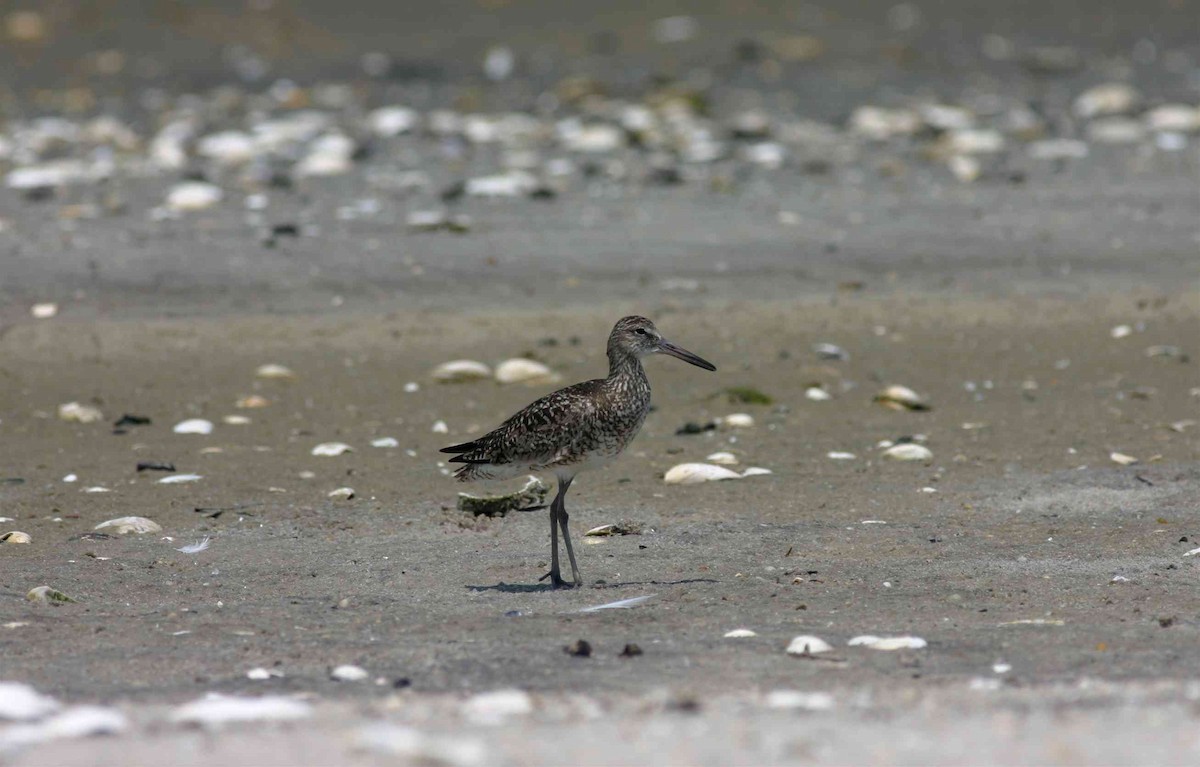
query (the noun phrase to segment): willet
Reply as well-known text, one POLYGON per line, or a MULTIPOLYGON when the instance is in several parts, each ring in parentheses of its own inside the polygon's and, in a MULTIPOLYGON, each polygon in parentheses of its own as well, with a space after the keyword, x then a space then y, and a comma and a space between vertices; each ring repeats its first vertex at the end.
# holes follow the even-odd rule
POLYGON ((441 452, 457 454, 449 461, 466 464, 454 474, 459 481, 512 478, 526 473, 553 472, 558 480, 558 491, 550 507, 551 539, 551 571, 541 578, 549 577, 554 588, 570 587, 561 577, 558 553, 558 535, 561 530, 576 587, 582 584, 568 529, 565 496, 578 472, 603 466, 620 454, 638 433, 649 410, 651 389, 640 358, 657 353, 667 354, 711 371, 717 370, 710 362, 663 339, 652 321, 642 316, 627 316, 616 323, 608 339, 609 376, 576 384, 543 396, 505 421, 500 427, 473 441, 443 448, 441 452))

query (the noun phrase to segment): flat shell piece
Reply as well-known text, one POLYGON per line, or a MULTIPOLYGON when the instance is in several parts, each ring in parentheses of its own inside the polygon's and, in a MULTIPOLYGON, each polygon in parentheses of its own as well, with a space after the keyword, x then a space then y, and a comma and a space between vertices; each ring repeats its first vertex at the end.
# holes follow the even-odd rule
POLYGON ((159 484, 174 484, 195 482, 203 478, 202 475, 194 474, 175 474, 163 477, 156 482, 159 484))
POLYGON ((872 635, 862 635, 850 639, 848 643, 851 646, 864 646, 871 649, 886 651, 892 651, 904 649, 921 649, 927 647, 927 642, 923 638, 912 636, 879 637, 872 635))
POLYGON ((874 401, 891 409, 900 410, 924 411, 932 409, 926 400, 911 389, 902 385, 892 385, 885 388, 875 395, 874 401))
POLYGON ((369 676, 368 672, 364 669, 358 666, 346 664, 335 667, 330 673, 331 678, 337 681, 351 682, 364 680, 369 676))
POLYGON ((723 638, 747 638, 756 637, 757 633, 752 630, 744 628, 738 628, 725 633, 723 638))
POLYGON ((725 467, 702 463, 685 463, 674 466, 665 473, 664 480, 666 484, 679 484, 684 485, 732 479, 740 479, 742 475, 725 467))
POLYGON ((754 420, 751 415, 744 413, 734 413, 719 419, 719 425, 728 428, 749 428, 754 426, 754 420))
POLYGON ((214 426, 210 420, 195 418, 197 419, 187 419, 176 424, 173 428, 173 432, 177 434, 195 434, 206 435, 212 433, 214 426))
POLYGON ((94 530, 103 530, 111 534, 122 535, 132 533, 141 534, 162 532, 163 528, 157 523, 147 518, 138 516, 126 516, 105 521, 96 525, 94 530))
POLYGON ((290 369, 282 364, 274 363, 268 363, 260 366, 256 369, 255 375, 260 378, 269 379, 290 379, 295 377, 295 373, 290 369))
POLYGON ((86 423, 91 423, 99 421, 103 419, 103 413, 97 408, 76 402, 69 402, 59 406, 58 411, 58 416, 61 420, 69 422, 86 423))
POLYGON ((833 647, 826 641, 818 637, 810 635, 801 635, 793 638, 786 649, 787 654, 794 655, 812 655, 832 651, 833 647))
POLYGON ((330 442, 316 445, 310 453, 314 456, 328 456, 326 457, 339 456, 348 452, 353 452, 353 448, 345 443, 337 442, 330 442))
POLYGON ((741 477, 746 478, 754 476, 764 476, 774 474, 771 470, 761 467, 749 467, 742 472, 741 477))
POLYGON ((734 465, 739 462, 737 456, 730 452, 718 452, 708 455, 705 460, 711 463, 719 465, 734 465))
POLYGON ((485 364, 474 360, 454 360, 440 365, 433 370, 431 375, 434 380, 441 383, 459 383, 490 378, 492 374, 491 368, 485 364))
POLYGON ((552 384, 561 380, 561 376, 545 365, 537 361, 523 358, 515 358, 500 362, 495 371, 495 380, 502 384, 522 383, 531 385, 552 384))
POLYGON ((922 445, 915 443, 901 443, 890 447, 883 452, 882 456, 888 459, 902 461, 925 461, 933 459, 932 451, 922 445))
POLYGON ((477 496, 465 493, 459 493, 457 505, 458 510, 472 513, 475 516, 502 517, 512 511, 532 510, 536 508, 544 507, 548 488, 539 478, 531 476, 521 489, 507 495, 493 496, 477 496))
POLYGON ((1118 452, 1112 452, 1110 455, 1110 460, 1120 465, 1130 465, 1138 463, 1138 459, 1136 457, 1118 452))

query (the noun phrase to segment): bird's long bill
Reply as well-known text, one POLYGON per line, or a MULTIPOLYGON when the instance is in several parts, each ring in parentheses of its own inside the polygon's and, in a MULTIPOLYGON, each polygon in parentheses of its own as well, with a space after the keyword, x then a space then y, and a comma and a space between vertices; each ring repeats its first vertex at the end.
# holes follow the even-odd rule
POLYGON ((711 363, 696 355, 682 348, 664 340, 659 342, 659 352, 670 355, 692 364, 710 371, 715 371, 716 367, 711 363))

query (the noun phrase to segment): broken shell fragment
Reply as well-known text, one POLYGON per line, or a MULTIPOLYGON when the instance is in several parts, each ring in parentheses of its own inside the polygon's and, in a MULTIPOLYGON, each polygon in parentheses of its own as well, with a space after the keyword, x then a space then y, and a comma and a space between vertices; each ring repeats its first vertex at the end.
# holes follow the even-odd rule
POLYGON ((363 668, 353 665, 346 664, 338 666, 331 670, 330 677, 337 681, 349 682, 360 681, 368 677, 368 672, 363 668))
POLYGON ((521 358, 514 358, 502 362, 496 367, 495 374, 496 381, 502 384, 523 383, 531 385, 552 384, 560 381, 561 377, 547 366, 537 361, 521 358))
POLYGON ((61 420, 69 422, 88 423, 92 423, 103 419, 103 414, 99 409, 92 406, 82 404, 78 402, 69 402, 59 406, 58 411, 58 416, 61 420))
POLYGON ((702 463, 685 463, 674 466, 664 474, 664 483, 669 484, 678 484, 682 485, 697 484, 705 482, 733 479, 740 479, 742 475, 725 467, 702 463))
POLYGON ((832 399, 832 395, 822 387, 818 386, 810 386, 805 391, 805 397, 812 401, 828 401, 832 399))
POLYGON ((246 416, 234 414, 236 415, 227 415, 222 417, 222 422, 227 425, 247 425, 251 423, 251 419, 246 416))
POLYGON ((433 379, 441 383, 459 383, 490 378, 492 374, 491 368, 483 363, 471 360, 456 360, 444 363, 433 370, 431 375, 433 379))
POLYGON ((856 455, 853 453, 842 451, 832 451, 827 453, 827 457, 832 460, 852 460, 856 459, 856 455))
POLYGON ((96 525, 94 530, 104 530, 112 534, 121 535, 132 533, 141 534, 162 532, 163 528, 157 523, 147 518, 138 516, 126 516, 105 521, 96 525))
POLYGON ((30 310, 31 316, 36 319, 48 319, 56 316, 59 308, 57 304, 53 303, 39 303, 33 305, 30 310))
POLYGON ((873 649, 884 651, 892 651, 904 649, 921 649, 926 647, 927 643, 925 639, 913 636, 879 637, 872 635, 861 635, 848 640, 848 646, 863 646, 873 649))
POLYGON ((874 396, 874 401, 892 409, 899 410, 925 411, 932 409, 926 400, 911 389, 902 385, 890 385, 874 396))
POLYGON ((729 428, 748 428, 754 426, 754 420, 751 415, 744 413, 735 413, 723 417, 718 420, 719 425, 729 428))
POLYGON ((771 470, 761 467, 749 467, 742 472, 741 477, 746 478, 754 476, 761 476, 773 474, 771 470))
POLYGON ((205 419, 200 419, 188 419, 178 423, 173 428, 173 432, 177 434, 196 434, 205 435, 210 434, 213 430, 214 426, 212 422, 205 419))
POLYGON ((372 447, 381 448, 395 448, 399 446, 399 441, 392 437, 383 437, 372 440, 370 444, 372 447))
POLYGON ((1104 115, 1124 114, 1132 110, 1139 100, 1139 95, 1133 87, 1122 83, 1105 83, 1089 89, 1078 96, 1073 105, 1073 110, 1077 116, 1086 119, 1104 115))
POLYGON ((355 498, 355 491, 349 487, 340 487, 328 493, 327 496, 332 499, 339 500, 349 500, 355 498))
POLYGON ((32 540, 31 536, 27 533, 19 531, 10 531, 0 535, 0 542, 12 544, 29 544, 32 540))
POLYGON ((77 600, 58 590, 44 585, 35 587, 28 592, 26 596, 26 600, 35 602, 46 603, 75 603, 77 600))
POLYGON ((192 212, 206 209, 218 203, 223 198, 223 193, 220 188, 212 184, 204 182, 184 182, 173 187, 168 193, 166 203, 170 209, 181 212, 192 212))
POLYGON ((757 633, 752 630, 744 628, 739 628, 730 631, 724 634, 724 638, 747 638, 756 637, 757 633))
POLYGON ((883 452, 882 457, 893 460, 904 461, 924 461, 933 459, 933 454, 929 449, 922 445, 914 443, 902 443, 891 446, 883 452))
POLYGON ((176 474, 163 477, 156 482, 159 484, 174 484, 195 482, 203 478, 202 475, 194 474, 176 474))
POLYGON ((290 369, 283 365, 275 363, 269 363, 259 366, 256 370, 255 375, 260 378, 269 379, 290 379, 295 377, 295 373, 290 369))
POLYGON ((531 510, 544 507, 548 488, 539 478, 531 476, 522 488, 510 494, 497 496, 477 496, 459 492, 457 504, 458 510, 471 513, 475 516, 502 517, 512 511, 531 510))
POLYGON ((786 649, 786 653, 790 655, 807 656, 832 651, 833 647, 827 642, 819 637, 808 635, 801 635, 793 638, 786 649))
POLYGON ((345 443, 337 442, 320 443, 312 449, 311 454, 314 456, 339 456, 348 452, 353 452, 353 448, 345 443))
POLYGON ((1120 465, 1126 466, 1138 463, 1138 459, 1136 457, 1113 451, 1115 452, 1110 453, 1110 460, 1120 465))
POLYGON ((714 464, 721 465, 735 465, 739 462, 737 457, 732 452, 718 452, 708 455, 705 460, 714 464))

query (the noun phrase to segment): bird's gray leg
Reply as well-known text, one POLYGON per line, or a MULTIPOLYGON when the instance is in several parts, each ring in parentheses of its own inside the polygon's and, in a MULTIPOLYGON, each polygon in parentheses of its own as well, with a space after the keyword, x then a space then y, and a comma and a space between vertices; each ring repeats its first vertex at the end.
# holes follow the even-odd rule
POLYGON ((568 585, 561 576, 558 552, 558 518, 563 509, 563 502, 564 489, 560 483, 559 491, 550 506, 551 540, 551 548, 552 556, 551 569, 549 575, 552 588, 561 588, 568 585))
POLYGON ((578 569, 568 528, 569 516, 565 508, 565 496, 574 478, 559 479, 559 488, 558 503, 559 507, 558 520, 572 570, 574 585, 578 587, 583 585, 578 569))

